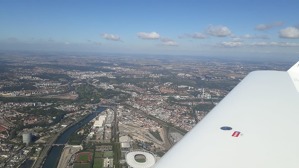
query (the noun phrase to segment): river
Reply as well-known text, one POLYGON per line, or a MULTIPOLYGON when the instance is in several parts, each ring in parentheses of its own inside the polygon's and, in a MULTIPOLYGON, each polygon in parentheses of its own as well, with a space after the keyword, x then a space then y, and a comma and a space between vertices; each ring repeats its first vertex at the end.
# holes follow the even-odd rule
MULTIPOLYGON (((61 134, 54 143, 55 144, 64 144, 68 142, 69 138, 72 134, 78 130, 93 119, 100 113, 106 109, 107 108, 101 107, 99 107, 96 111, 90 114, 86 117, 80 121, 76 124, 70 127, 61 134)), ((45 168, 55 168, 57 165, 59 161, 61 153, 64 147, 65 146, 53 146, 50 150, 48 154, 42 167, 45 168)))

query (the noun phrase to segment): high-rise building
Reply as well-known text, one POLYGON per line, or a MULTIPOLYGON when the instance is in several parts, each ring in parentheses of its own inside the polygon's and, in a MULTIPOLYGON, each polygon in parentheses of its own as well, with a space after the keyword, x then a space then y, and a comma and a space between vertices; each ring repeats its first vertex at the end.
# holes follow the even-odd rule
POLYGON ((27 146, 30 142, 31 144, 32 138, 32 134, 28 132, 27 133, 23 133, 22 135, 23 141, 23 144, 24 142, 27 146))

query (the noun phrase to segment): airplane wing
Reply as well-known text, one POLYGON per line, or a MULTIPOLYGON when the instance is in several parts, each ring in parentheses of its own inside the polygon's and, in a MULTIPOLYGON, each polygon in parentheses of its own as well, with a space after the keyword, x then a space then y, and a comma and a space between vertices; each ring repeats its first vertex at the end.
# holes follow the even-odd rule
POLYGON ((154 167, 157 168, 299 168, 299 61, 288 72, 274 71, 256 71, 249 74, 200 122, 180 141, 161 158, 154 167))

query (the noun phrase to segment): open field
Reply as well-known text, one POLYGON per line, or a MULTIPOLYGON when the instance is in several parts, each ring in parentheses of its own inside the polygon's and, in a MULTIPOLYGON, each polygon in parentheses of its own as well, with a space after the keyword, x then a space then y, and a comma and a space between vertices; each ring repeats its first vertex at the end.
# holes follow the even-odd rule
POLYGON ((113 157, 113 152, 111 151, 107 151, 106 153, 105 151, 103 156, 104 158, 109 157, 107 158, 113 157))
POLYGON ((93 168, 102 168, 103 166, 103 159, 101 158, 95 158, 94 161, 93 168))
POLYGON ((103 157, 103 152, 95 152, 95 158, 103 157))

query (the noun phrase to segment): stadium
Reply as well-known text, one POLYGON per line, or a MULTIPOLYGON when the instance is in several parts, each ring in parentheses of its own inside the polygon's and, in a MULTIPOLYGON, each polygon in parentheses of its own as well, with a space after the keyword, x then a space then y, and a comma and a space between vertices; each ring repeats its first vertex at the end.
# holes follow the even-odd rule
POLYGON ((141 151, 131 151, 133 152, 128 152, 126 155, 126 161, 129 167, 130 168, 149 168, 153 167, 156 161, 156 160, 153 154, 147 152, 141 151))

